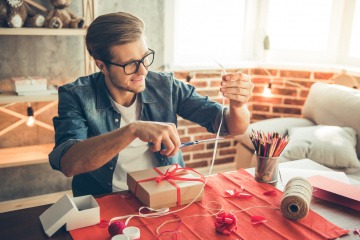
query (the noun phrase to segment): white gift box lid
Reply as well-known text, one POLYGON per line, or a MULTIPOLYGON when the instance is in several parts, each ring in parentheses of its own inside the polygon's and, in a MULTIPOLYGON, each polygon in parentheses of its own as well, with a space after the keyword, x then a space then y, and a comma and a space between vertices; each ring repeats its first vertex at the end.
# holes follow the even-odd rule
POLYGON ((100 211, 99 206, 94 197, 90 195, 72 198, 66 194, 62 197, 55 203, 43 213, 39 217, 44 230, 46 234, 50 237, 59 229, 66 223, 66 230, 71 230, 83 227, 94 225, 100 222, 100 211))

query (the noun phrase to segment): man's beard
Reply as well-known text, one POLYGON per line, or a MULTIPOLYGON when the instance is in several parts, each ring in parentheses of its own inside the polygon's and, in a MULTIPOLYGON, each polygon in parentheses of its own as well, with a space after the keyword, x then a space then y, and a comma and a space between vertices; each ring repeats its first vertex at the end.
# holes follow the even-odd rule
POLYGON ((141 92, 145 90, 146 84, 146 80, 144 83, 144 87, 143 85, 140 90, 139 87, 140 87, 139 85, 138 89, 133 89, 129 87, 124 86, 120 84, 115 81, 114 82, 111 76, 109 76, 109 78, 112 84, 112 86, 121 91, 125 91, 134 93, 136 94, 141 92))

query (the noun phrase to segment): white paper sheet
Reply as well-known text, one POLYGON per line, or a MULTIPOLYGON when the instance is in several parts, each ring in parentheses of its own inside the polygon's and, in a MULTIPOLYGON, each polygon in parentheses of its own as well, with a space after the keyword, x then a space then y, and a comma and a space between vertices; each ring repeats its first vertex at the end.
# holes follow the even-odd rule
POLYGON ((279 169, 281 177, 281 179, 279 175, 279 182, 281 182, 284 187, 290 179, 294 177, 302 177, 307 178, 309 177, 318 175, 330 178, 345 183, 350 184, 349 180, 345 173, 344 172, 330 171, 315 170, 303 169, 286 168, 282 168, 280 167, 279 169))

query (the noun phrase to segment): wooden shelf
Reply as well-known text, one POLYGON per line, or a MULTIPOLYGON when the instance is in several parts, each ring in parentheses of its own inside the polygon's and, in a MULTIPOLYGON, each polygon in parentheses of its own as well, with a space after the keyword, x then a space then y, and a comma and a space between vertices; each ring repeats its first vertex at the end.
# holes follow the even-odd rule
POLYGON ((58 99, 58 94, 40 95, 20 96, 16 95, 16 93, 14 92, 4 92, 0 94, 0 104, 4 104, 16 102, 38 102, 57 101, 58 99))
POLYGON ((56 35, 67 36, 73 36, 71 35, 80 36, 85 36, 86 34, 86 29, 79 29, 63 28, 59 29, 43 28, 28 28, 22 27, 24 28, 0 28, 0 35, 32 35, 36 36, 51 35, 58 36, 56 35))
POLYGON ((11 211, 38 206, 49 204, 52 204, 58 201, 63 195, 67 194, 71 197, 73 197, 72 191, 71 190, 67 190, 65 191, 58 192, 47 194, 45 194, 29 197, 6 201, 0 202, 0 213, 11 211))
POLYGON ((55 144, 51 143, 52 144, 47 144, 37 145, 18 147, 6 148, 0 149, 0 168, 14 167, 19 166, 31 165, 33 164, 48 163, 48 155, 52 150, 55 144))

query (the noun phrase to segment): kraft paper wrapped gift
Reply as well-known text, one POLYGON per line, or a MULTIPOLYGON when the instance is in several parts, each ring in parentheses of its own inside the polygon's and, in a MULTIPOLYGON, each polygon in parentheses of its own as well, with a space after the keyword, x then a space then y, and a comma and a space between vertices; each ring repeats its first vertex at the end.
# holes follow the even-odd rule
POLYGON ((182 168, 175 164, 174 165, 132 172, 127 173, 127 182, 129 189, 145 206, 157 209, 157 208, 172 207, 186 204, 192 202, 197 197, 196 201, 200 201, 203 196, 203 192, 204 180, 203 176, 192 169, 188 168, 182 168), (156 182, 158 178, 159 182, 156 182))
POLYGON ((44 230, 46 234, 50 237, 59 229, 66 223, 66 231, 89 226, 94 225, 100 222, 100 209, 98 204, 94 197, 90 195, 83 196, 72 198, 66 194, 62 197, 49 208, 39 217, 44 230))

